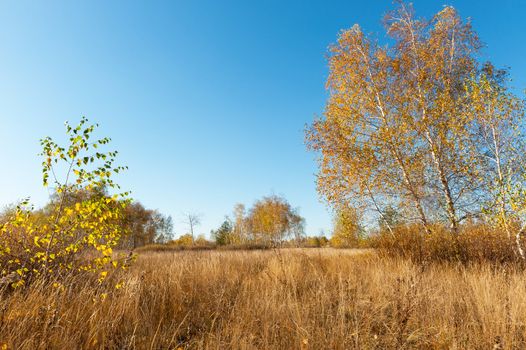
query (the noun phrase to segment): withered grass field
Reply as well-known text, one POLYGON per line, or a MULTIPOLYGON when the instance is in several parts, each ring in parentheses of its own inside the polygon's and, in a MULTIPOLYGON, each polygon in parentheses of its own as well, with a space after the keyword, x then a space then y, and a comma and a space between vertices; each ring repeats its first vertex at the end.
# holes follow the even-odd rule
POLYGON ((3 295, 0 304, 0 346, 14 349, 328 349, 526 349, 526 273, 517 269, 482 265, 468 267, 434 264, 423 267, 402 259, 382 258, 372 251, 318 249, 302 250, 291 249, 268 251, 199 251, 143 253, 131 270, 112 277, 108 284, 98 287, 95 280, 80 276, 69 282, 73 287, 53 288, 34 285, 27 290, 3 295), (125 283, 119 290, 113 286, 120 280, 125 283))

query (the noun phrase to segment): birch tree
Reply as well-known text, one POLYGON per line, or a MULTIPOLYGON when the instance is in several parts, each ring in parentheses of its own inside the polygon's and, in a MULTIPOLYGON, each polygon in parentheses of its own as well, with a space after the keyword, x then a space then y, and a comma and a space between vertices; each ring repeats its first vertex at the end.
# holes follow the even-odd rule
POLYGON ((526 195, 524 184, 524 156, 526 149, 524 139, 521 131, 523 124, 525 108, 525 102, 510 92, 507 86, 507 72, 503 70, 497 70, 490 64, 486 64, 481 73, 467 84, 467 89, 470 100, 471 112, 476 123, 473 129, 472 139, 474 143, 474 149, 484 170, 480 180, 487 190, 487 200, 483 204, 483 209, 489 221, 499 228, 503 229, 509 238, 515 238, 518 252, 524 259, 524 254, 521 244, 521 237, 526 227, 526 216, 524 199, 526 195))
MULTIPOLYGON (((411 6, 401 3, 385 17, 385 28, 391 44, 382 46, 373 38, 364 34, 358 24, 343 32, 329 50, 329 77, 327 83, 329 96, 323 116, 306 129, 307 146, 318 153, 319 169, 317 181, 320 194, 336 208, 352 203, 375 212, 379 220, 384 221, 388 207, 397 207, 403 215, 403 221, 409 223, 418 221, 429 234, 432 222, 440 222, 448 225, 453 233, 457 233, 460 225, 466 218, 482 218, 483 202, 498 194, 503 199, 505 189, 502 159, 497 159, 502 151, 502 137, 521 124, 515 118, 520 108, 516 100, 505 91, 476 90, 472 82, 481 78, 490 65, 481 65, 477 59, 481 44, 469 21, 463 21, 455 9, 447 6, 429 20, 417 18, 411 6), (489 175, 500 173, 500 190, 491 190, 489 175), (493 160, 490 167, 480 152, 485 146, 493 160), (483 146, 496 137, 497 145, 483 146), (486 138, 480 136, 481 131, 485 132, 486 138), (491 136, 492 128, 497 132, 491 136)), ((510 204, 500 204, 502 218, 510 204)), ((507 160, 507 164, 519 162, 507 160)))

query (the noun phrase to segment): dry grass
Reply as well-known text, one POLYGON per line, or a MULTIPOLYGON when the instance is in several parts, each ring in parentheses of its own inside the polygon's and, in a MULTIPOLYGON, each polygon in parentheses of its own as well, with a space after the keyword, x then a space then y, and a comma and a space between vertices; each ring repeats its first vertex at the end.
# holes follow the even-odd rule
POLYGON ((124 287, 116 291, 111 284, 94 289, 95 281, 81 277, 68 282, 73 286, 63 289, 34 285, 27 290, 4 295, 0 303, 0 341, 15 349, 186 349, 397 349, 410 348, 435 349, 525 349, 526 345, 526 272, 510 267, 496 270, 489 265, 461 266, 434 263, 424 267, 400 258, 379 258, 373 252, 323 249, 291 250, 276 251, 189 251, 169 253, 144 253, 131 270, 123 273, 124 287))
MULTIPOLYGON (((462 225, 457 236, 448 229, 436 226, 431 234, 422 234, 422 229, 418 225, 408 226, 402 226, 395 229, 392 235, 386 232, 370 239, 366 242, 371 246, 378 249, 381 253, 390 256, 410 259, 421 264, 427 264, 433 262, 459 262, 465 264, 473 264, 471 263, 500 265, 507 264, 521 265, 525 264, 517 252, 515 236, 508 237, 504 231, 485 225, 462 225)), ((525 236, 521 243, 524 248, 526 242, 525 236)), ((512 231, 516 232, 521 228, 517 228, 512 231)))

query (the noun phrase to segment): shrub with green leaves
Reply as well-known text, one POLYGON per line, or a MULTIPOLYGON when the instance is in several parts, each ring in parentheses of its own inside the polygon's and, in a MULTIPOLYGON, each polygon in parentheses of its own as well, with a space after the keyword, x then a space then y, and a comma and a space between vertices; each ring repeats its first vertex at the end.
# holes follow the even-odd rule
POLYGON ((43 185, 52 187, 55 193, 50 204, 43 210, 35 211, 29 206, 27 200, 22 202, 11 216, 0 225, 0 284, 9 284, 14 288, 28 284, 36 278, 45 278, 58 284, 64 275, 82 271, 98 274, 101 283, 111 269, 126 267, 130 259, 124 256, 118 256, 112 251, 124 233, 120 220, 124 209, 129 202, 128 192, 121 192, 119 186, 113 179, 114 175, 127 168, 114 165, 117 151, 104 151, 110 141, 110 138, 92 139, 93 132, 98 125, 89 125, 87 118, 82 118, 79 124, 75 127, 65 124, 68 143, 66 147, 62 147, 51 138, 47 137, 41 140, 43 162, 42 163, 43 185))

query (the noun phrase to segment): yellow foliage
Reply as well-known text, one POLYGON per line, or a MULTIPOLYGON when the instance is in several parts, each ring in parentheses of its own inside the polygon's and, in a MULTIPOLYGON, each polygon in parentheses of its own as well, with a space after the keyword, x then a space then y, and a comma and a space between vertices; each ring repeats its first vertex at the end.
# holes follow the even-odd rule
POLYGON ((389 203, 399 207, 407 219, 421 224, 428 234, 434 221, 447 222, 452 232, 456 232, 464 219, 481 213, 481 198, 501 197, 501 203, 492 202, 486 207, 497 207, 502 218, 509 209, 518 209, 508 200, 510 192, 503 187, 517 176, 505 174, 521 168, 523 149, 512 149, 525 142, 523 136, 513 130, 523 130, 521 119, 524 114, 524 102, 512 94, 506 84, 505 74, 488 64, 481 65, 477 58, 480 42, 469 21, 463 21, 453 7, 446 7, 428 21, 417 18, 410 6, 402 3, 385 17, 386 31, 392 45, 381 45, 356 25, 340 34, 335 44, 330 47, 328 87, 329 95, 324 114, 307 129, 306 137, 309 148, 319 153, 318 190, 332 206, 338 207, 343 204, 355 203, 381 216, 389 203))
POLYGON ((47 185, 51 175, 57 191, 51 202, 45 209, 37 212, 27 209, 27 202, 22 203, 9 220, 0 226, 0 262, 4 267, 0 277, 10 276, 14 271, 18 276, 11 286, 20 287, 37 276, 48 275, 60 275, 68 271, 83 271, 94 272, 101 271, 101 280, 106 276, 108 268, 125 264, 124 259, 118 257, 114 258, 112 249, 117 243, 124 232, 118 221, 127 203, 127 193, 118 194, 118 201, 105 195, 104 191, 95 192, 94 189, 119 189, 108 174, 107 168, 118 171, 124 168, 112 165, 117 152, 100 153, 91 151, 95 145, 107 144, 110 140, 106 138, 94 141, 88 140, 95 126, 86 124, 87 120, 83 118, 78 126, 72 127, 66 124, 67 133, 70 141, 69 147, 65 148, 61 147, 48 137, 40 141, 45 159, 43 163, 43 184, 47 185), (76 179, 69 179, 69 170, 63 183, 58 182, 56 166, 61 161, 76 175, 76 179), (89 163, 96 168, 88 170, 83 167, 89 163))
POLYGON ((191 234, 186 234, 184 235, 183 235, 177 239, 176 239, 169 244, 172 244, 178 246, 188 247, 193 245, 193 239, 191 234))

